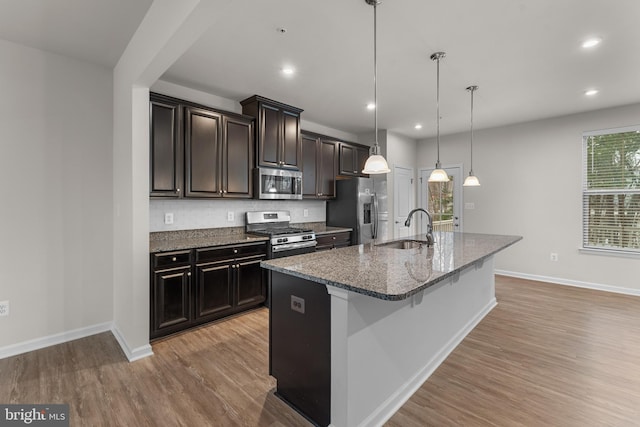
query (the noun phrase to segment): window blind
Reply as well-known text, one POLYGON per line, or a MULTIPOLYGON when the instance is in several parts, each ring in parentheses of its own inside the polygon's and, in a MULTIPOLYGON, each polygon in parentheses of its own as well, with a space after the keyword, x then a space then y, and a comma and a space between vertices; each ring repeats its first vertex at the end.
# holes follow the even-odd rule
POLYGON ((640 126, 634 127, 587 133, 583 134, 583 248, 614 250, 640 253, 640 126))

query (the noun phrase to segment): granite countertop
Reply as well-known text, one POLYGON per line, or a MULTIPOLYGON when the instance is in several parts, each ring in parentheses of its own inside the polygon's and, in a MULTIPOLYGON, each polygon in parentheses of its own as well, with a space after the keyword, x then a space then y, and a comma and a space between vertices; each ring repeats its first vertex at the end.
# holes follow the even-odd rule
MULTIPOLYGON (((521 236, 498 235, 451 232, 434 232, 436 243, 431 248, 397 249, 368 243, 334 250, 294 256, 261 262, 262 267, 319 283, 336 287, 386 300, 403 300, 424 289, 450 277, 521 240, 521 236)), ((424 235, 418 235, 398 240, 410 239, 424 240, 424 235)))
POLYGON ((150 233, 150 253, 171 251, 227 245, 265 241, 269 241, 269 237, 249 234, 245 233, 244 227, 231 227, 227 228, 170 231, 150 233))
MULTIPOLYGON (((312 230, 316 235, 320 235, 327 234, 342 232, 349 232, 353 230, 351 228, 328 226, 323 223, 308 223, 304 224, 304 228, 308 228, 312 230)), ((292 224, 292 226, 298 226, 298 224, 292 224)))

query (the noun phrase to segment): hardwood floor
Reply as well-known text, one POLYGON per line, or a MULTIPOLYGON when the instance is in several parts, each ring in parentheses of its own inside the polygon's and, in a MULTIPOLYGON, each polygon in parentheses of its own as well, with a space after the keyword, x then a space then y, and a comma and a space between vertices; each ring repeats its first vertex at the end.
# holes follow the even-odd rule
MULTIPOLYGON (((496 277, 496 291, 499 304, 467 337, 429 379, 389 421, 386 426, 640 426, 640 298, 503 277, 496 277)), ((112 334, 106 333, 0 360, 0 403, 70 403, 71 426, 308 426, 306 421, 272 394, 276 382, 268 376, 268 311, 261 309, 233 319, 153 343, 154 356, 128 364, 112 334)))

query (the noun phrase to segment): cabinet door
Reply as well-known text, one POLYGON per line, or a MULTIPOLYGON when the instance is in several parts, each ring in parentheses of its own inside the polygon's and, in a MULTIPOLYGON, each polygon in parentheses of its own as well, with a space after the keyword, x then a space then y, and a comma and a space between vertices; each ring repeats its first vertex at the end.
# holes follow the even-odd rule
POLYGON ((233 286, 232 263, 224 262, 196 266, 196 319, 206 318, 211 319, 222 317, 233 305, 233 286))
POLYGON ((300 130, 300 118, 299 114, 286 110, 282 110, 281 116, 282 118, 282 127, 283 133, 282 137, 281 160, 280 166, 296 169, 300 169, 301 165, 301 153, 300 130))
POLYGON ((251 198, 253 194, 252 183, 253 154, 254 150, 253 129, 253 121, 249 119, 234 118, 223 116, 223 140, 222 173, 223 181, 222 185, 224 197, 245 198, 251 198))
POLYGON ((319 192, 316 185, 317 181, 317 175, 318 171, 317 166, 318 159, 317 152, 317 143, 318 139, 304 134, 301 136, 302 146, 302 159, 303 181, 302 179, 303 187, 303 198, 317 198, 319 192))
POLYGON ((220 164, 221 148, 221 115, 211 111, 189 107, 185 109, 185 120, 186 190, 185 197, 221 197, 222 193, 220 164))
POLYGON ((340 167, 339 170, 341 175, 354 175, 358 172, 355 169, 356 158, 356 154, 355 147, 341 142, 340 147, 339 163, 340 167))
POLYGON ((322 198, 326 199, 335 197, 335 178, 337 174, 338 143, 330 140, 320 139, 318 145, 318 150, 319 154, 318 159, 318 172, 319 170, 317 181, 318 195, 322 198))
POLYGON ((179 197, 181 192, 183 172, 182 168, 183 160, 183 153, 179 130, 180 126, 180 109, 178 104, 151 97, 150 105, 150 197, 179 197))
POLYGON ((259 304, 265 301, 266 297, 266 283, 264 270, 262 270, 259 263, 267 257, 254 257, 250 259, 239 260, 236 265, 237 281, 237 306, 239 307, 259 304))
POLYGON ((152 317, 151 334, 153 337, 177 331, 188 326, 192 319, 191 312, 191 266, 159 271, 154 272, 154 276, 152 292, 152 302, 151 311, 152 317))
POLYGON ((369 149, 365 147, 356 147, 356 168, 358 176, 363 176, 367 177, 368 175, 362 173, 366 162, 369 156, 369 149))
POLYGON ((276 167, 280 166, 280 157, 282 130, 282 123, 280 109, 266 105, 261 105, 260 110, 260 127, 259 148, 258 153, 260 154, 258 160, 259 166, 267 166, 276 167))

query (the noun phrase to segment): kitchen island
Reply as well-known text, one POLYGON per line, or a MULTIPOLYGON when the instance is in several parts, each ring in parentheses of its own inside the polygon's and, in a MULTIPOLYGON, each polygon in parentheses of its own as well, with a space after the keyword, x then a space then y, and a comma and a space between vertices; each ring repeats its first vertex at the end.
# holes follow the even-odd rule
MULTIPOLYGON (((353 246, 326 252, 301 255, 262 262, 262 267, 271 270, 270 351, 270 374, 277 379, 276 394, 317 425, 348 426, 381 425, 413 394, 457 345, 495 305, 493 255, 522 239, 517 236, 446 232, 435 232, 435 246, 429 248, 418 243, 389 242, 353 246)), ((424 236, 414 236, 402 240, 424 240, 424 236)))

